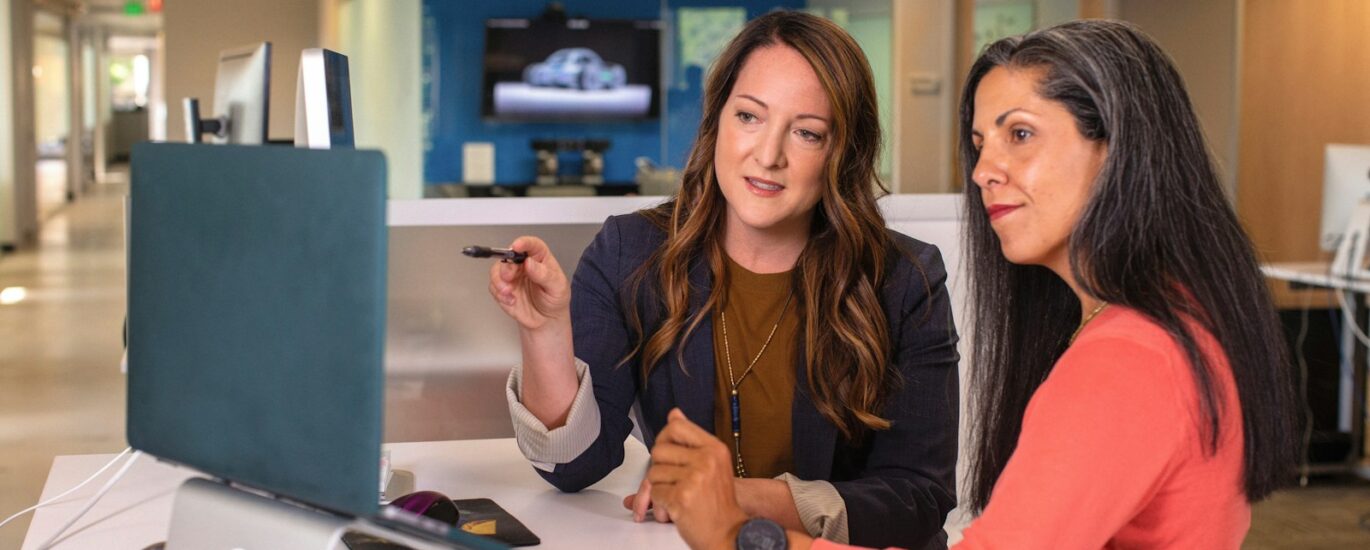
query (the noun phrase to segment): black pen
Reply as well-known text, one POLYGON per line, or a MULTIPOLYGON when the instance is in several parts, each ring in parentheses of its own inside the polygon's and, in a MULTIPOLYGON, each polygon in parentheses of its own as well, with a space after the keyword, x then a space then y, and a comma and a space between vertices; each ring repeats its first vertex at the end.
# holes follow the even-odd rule
POLYGON ((483 246, 474 245, 463 248, 462 253, 465 255, 476 258, 501 257, 501 261, 518 264, 522 264, 527 257, 527 253, 515 251, 511 249, 487 247, 483 246))

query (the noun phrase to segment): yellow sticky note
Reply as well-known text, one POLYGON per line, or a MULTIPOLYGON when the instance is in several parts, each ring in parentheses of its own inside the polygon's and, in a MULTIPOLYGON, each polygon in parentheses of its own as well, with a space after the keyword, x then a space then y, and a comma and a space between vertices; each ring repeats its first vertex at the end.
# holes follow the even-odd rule
POLYGON ((488 519, 486 520, 480 520, 464 523, 461 527, 462 530, 469 533, 479 535, 494 535, 496 532, 496 519, 488 519))

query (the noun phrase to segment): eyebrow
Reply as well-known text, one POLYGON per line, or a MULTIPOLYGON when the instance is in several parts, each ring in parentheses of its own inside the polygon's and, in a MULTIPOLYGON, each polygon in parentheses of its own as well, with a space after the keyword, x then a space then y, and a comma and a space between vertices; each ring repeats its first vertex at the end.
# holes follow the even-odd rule
POLYGON ((1007 117, 1014 112, 1023 111, 1023 108, 1013 108, 1006 111, 1001 114, 995 119, 995 123, 996 127, 1003 125, 1007 117))
MULTIPOLYGON (((821 121, 825 123, 830 123, 827 118, 812 114, 806 113, 801 113, 794 118, 799 119, 813 119, 821 121)), ((769 109, 769 107, 766 103, 755 97, 747 94, 738 94, 738 97, 750 100, 765 108, 769 109)))
MULTIPOLYGON (((1002 127, 1007 117, 1015 112, 1029 112, 1024 109, 1016 107, 1008 110, 1002 113, 997 117, 995 118, 994 123, 996 127, 1002 127)), ((978 130, 972 127, 971 132, 971 137, 983 137, 983 134, 978 130)))

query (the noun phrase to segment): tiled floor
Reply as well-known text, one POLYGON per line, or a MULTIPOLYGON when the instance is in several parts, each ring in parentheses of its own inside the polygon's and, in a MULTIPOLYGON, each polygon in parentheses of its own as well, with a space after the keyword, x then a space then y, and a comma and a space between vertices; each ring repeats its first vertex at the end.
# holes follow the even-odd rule
MULTIPOLYGON (((94 192, 57 210, 43 228, 40 248, 0 257, 0 287, 25 287, 27 298, 13 305, 0 305, 0 519, 33 503, 38 496, 54 455, 116 452, 124 448, 124 378, 119 369, 125 281, 122 222, 124 184, 102 184, 94 192)), ((1286 491, 1257 506, 1245 548, 1266 550, 1370 548, 1370 531, 1359 525, 1370 522, 1370 485, 1339 483, 1286 491)), ((0 549, 19 548, 28 524, 27 517, 0 530, 0 549)))
POLYGON ((1308 488, 1285 490, 1253 509, 1252 527, 1243 546, 1246 550, 1333 550, 1370 548, 1370 482, 1343 480, 1315 480, 1308 488))

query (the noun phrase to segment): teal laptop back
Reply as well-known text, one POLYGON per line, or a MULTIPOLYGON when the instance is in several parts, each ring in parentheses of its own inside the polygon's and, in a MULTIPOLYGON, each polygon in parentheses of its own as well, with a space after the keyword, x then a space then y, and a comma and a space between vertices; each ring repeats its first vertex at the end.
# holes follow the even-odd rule
POLYGON ((144 143, 133 147, 129 211, 128 306, 128 439, 131 446, 167 461, 190 466, 211 475, 347 515, 370 516, 377 511, 383 403, 383 354, 386 311, 386 168, 384 156, 374 151, 297 149, 292 147, 167 144, 144 143))

